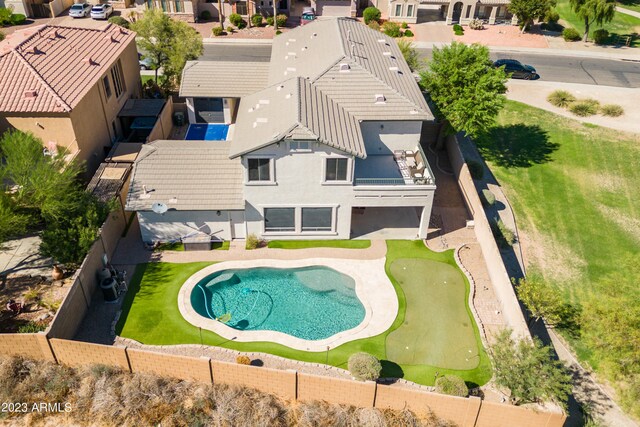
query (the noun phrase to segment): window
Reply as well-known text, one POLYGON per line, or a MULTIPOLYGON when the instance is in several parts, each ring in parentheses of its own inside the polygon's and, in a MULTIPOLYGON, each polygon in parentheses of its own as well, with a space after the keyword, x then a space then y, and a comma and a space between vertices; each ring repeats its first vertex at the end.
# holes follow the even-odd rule
POLYGON ((248 14, 247 9, 247 2, 245 1, 240 1, 236 3, 236 13, 242 15, 246 15, 248 14))
POLYGON ((182 0, 174 0, 175 10, 176 13, 183 13, 184 11, 184 1, 182 0))
POLYGON ((402 14, 402 6, 401 4, 397 4, 395 8, 395 16, 401 16, 402 14))
POLYGON ((311 151, 310 146, 308 141, 290 141, 289 143, 289 147, 290 151, 295 152, 300 152, 311 151))
POLYGON ((302 231, 332 231, 332 208, 328 207, 321 208, 302 208, 302 231))
POLYGON ((150 9, 154 9, 154 0, 146 0, 147 8, 150 9))
POLYGON ((271 160, 262 158, 263 159, 248 159, 248 181, 271 181, 270 166, 271 160))
POLYGON ((125 90, 123 73, 121 63, 119 59, 117 64, 111 68, 111 76, 114 83, 114 88, 116 97, 119 98, 125 90))
POLYGON ((295 208, 264 208, 264 222, 265 232, 280 232, 295 231, 295 208))
POLYGON ((161 7, 163 11, 163 12, 167 12, 168 10, 167 0, 161 0, 161 7))
POLYGON ((106 75, 105 77, 104 75, 103 82, 105 91, 107 98, 110 98, 112 94, 111 88, 108 75, 106 75))
POLYGON ((326 160, 326 168, 325 181, 347 181, 348 158, 330 158, 326 160))
POLYGON ((413 17, 413 10, 414 6, 412 5, 408 5, 407 8, 407 17, 413 17))

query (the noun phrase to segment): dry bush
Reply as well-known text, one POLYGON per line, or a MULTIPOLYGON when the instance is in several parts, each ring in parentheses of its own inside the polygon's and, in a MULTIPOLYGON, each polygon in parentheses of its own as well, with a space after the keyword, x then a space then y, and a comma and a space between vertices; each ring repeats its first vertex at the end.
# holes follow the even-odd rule
POLYGON ((245 365, 249 365, 251 364, 251 360, 248 356, 244 355, 238 355, 236 358, 236 363, 238 364, 245 365))
POLYGON ((624 109, 620 105, 612 104, 604 104, 600 109, 600 113, 605 116, 614 117, 618 117, 624 114, 624 109))
POLYGON ((570 92, 563 90, 554 90, 547 98, 548 102, 557 107, 563 108, 567 108, 577 99, 570 92))

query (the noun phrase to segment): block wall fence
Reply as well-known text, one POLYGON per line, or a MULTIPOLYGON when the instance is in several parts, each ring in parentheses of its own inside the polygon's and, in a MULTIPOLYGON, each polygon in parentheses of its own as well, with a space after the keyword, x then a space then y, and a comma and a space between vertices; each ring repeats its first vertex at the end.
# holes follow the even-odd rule
POLYGON ((503 263, 501 255, 474 183, 462 153, 459 147, 459 143, 456 137, 449 137, 446 142, 446 146, 450 162, 468 210, 474 221, 474 231, 479 244, 497 297, 500 303, 507 326, 512 329, 515 335, 525 338, 532 338, 509 276, 503 263))
POLYGON ((0 356, 21 356, 39 360, 48 360, 73 367, 99 364, 117 367, 126 372, 143 373, 211 384, 226 384, 252 388, 274 395, 289 401, 326 401, 330 403, 398 410, 409 409, 420 415, 432 414, 463 427, 562 427, 567 416, 561 413, 536 411, 520 407, 484 401, 476 397, 459 398, 396 385, 388 385, 307 374, 291 370, 280 370, 218 361, 205 357, 192 357, 54 338, 47 338, 45 333, 33 334, 0 334, 0 356))

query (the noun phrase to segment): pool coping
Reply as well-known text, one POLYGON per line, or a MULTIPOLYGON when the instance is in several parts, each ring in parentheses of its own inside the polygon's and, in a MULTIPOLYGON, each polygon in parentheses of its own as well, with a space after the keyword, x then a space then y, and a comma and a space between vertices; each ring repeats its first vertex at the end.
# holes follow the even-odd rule
POLYGON ((386 259, 364 260, 314 258, 291 260, 264 259, 240 261, 225 261, 206 267, 189 277, 182 286, 178 295, 178 308, 184 319, 191 324, 213 332, 227 339, 239 342, 274 342, 298 350, 316 352, 326 351, 347 342, 379 335, 389 329, 396 318, 399 308, 398 298, 394 287, 385 271, 386 259), (263 330, 243 331, 232 328, 218 321, 201 316, 191 306, 190 294, 200 280, 211 274, 225 269, 266 267, 279 268, 294 268, 323 265, 354 278, 356 294, 365 309, 365 316, 361 323, 355 327, 320 340, 306 340, 277 331, 263 330))

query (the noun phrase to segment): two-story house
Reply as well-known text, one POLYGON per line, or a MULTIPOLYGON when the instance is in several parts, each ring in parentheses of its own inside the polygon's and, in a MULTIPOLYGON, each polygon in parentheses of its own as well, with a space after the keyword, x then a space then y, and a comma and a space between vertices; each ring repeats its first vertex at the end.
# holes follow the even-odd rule
POLYGON ((41 139, 47 151, 54 152, 63 147, 70 156, 86 162, 88 176, 92 175, 115 140, 122 136, 121 124, 117 117, 127 100, 140 95, 141 87, 134 32, 115 25, 109 25, 102 29, 75 28, 50 25, 45 25, 14 33, 0 44, 0 134, 9 128, 31 132, 41 139))
POLYGON ((340 18, 319 21, 292 31, 274 40, 266 88, 241 98, 235 113, 234 131, 230 141, 158 141, 145 146, 136 162, 126 208, 137 211, 144 241, 173 241, 197 235, 206 235, 221 239, 242 238, 250 234, 272 239, 426 238, 435 187, 434 178, 420 143, 424 123, 433 123, 434 118, 411 72, 394 40, 351 19, 340 18))

